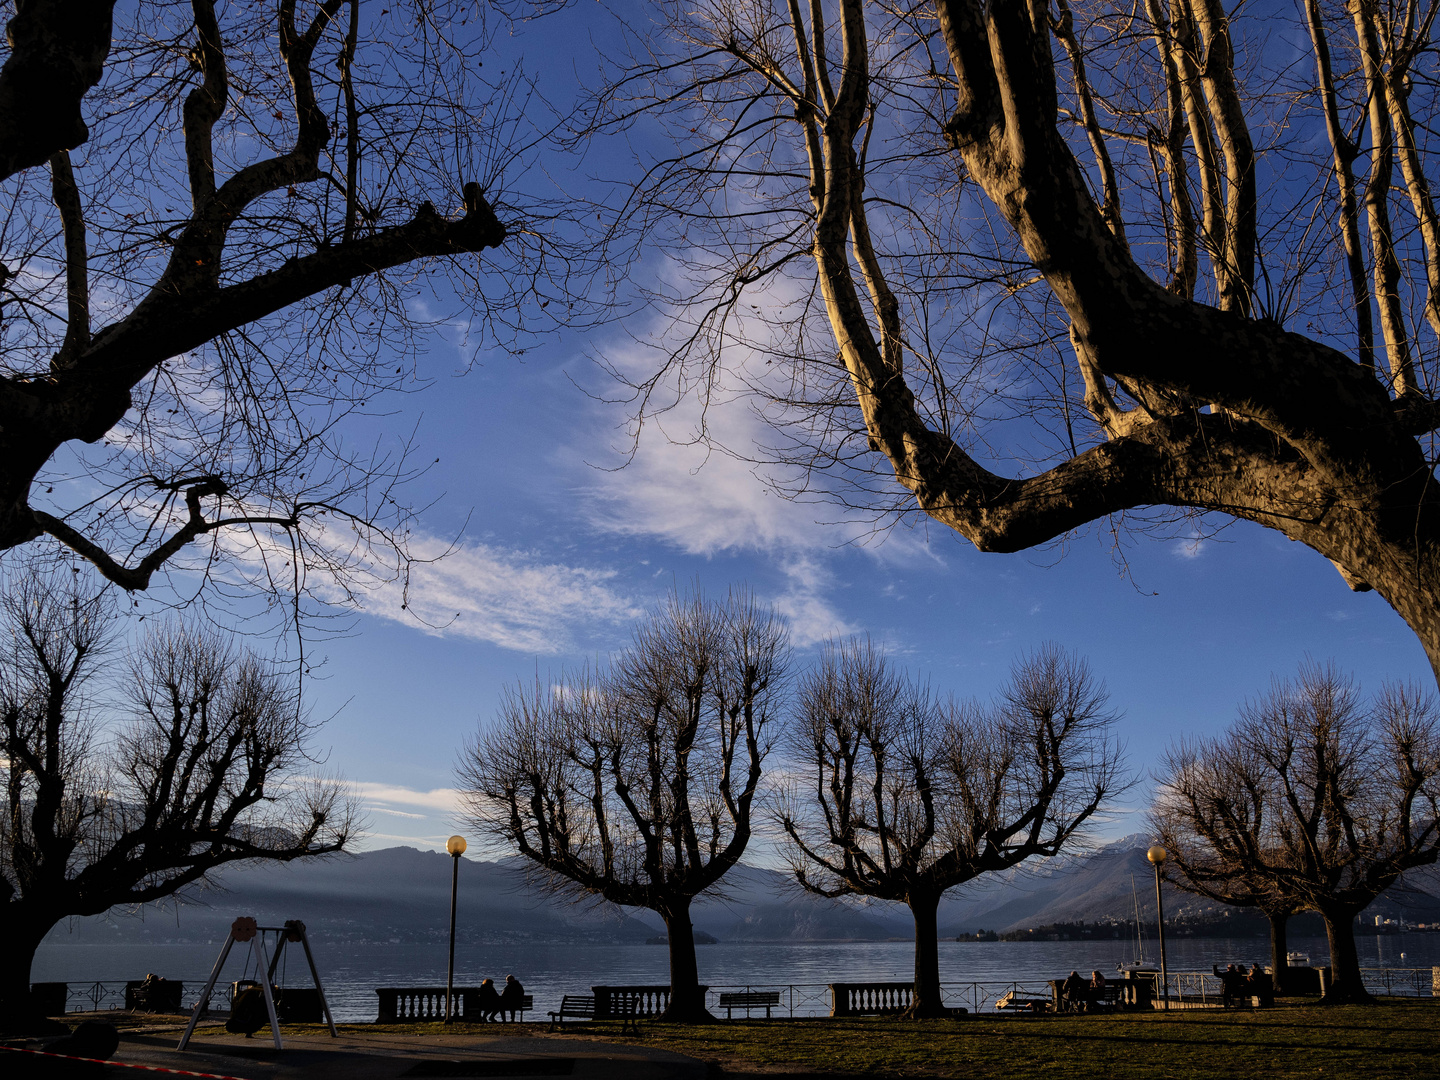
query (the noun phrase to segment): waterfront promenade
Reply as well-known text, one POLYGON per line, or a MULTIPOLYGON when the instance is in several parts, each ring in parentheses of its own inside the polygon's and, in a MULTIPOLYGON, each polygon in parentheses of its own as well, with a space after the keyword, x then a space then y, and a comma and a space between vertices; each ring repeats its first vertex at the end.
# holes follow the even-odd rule
POLYGON ((174 1050, 183 1026, 176 1018, 134 1018, 104 1079, 167 1075, 121 1067, 141 1065, 247 1080, 366 1080, 429 1076, 573 1076, 588 1080, 712 1080, 790 1076, 834 1080, 898 1078, 1005 1080, 1044 1075, 1111 1080, 1207 1080, 1211 1077, 1265 1076, 1267 1080, 1313 1080, 1317 1076, 1394 1080, 1440 1078, 1440 1000, 1408 998, 1373 1006, 1319 1007, 1313 999, 1288 1001, 1270 1009, 1149 1011, 1094 1016, 975 1016, 957 1020, 908 1022, 889 1019, 758 1019, 693 1026, 642 1022, 639 1037, 622 1035, 618 1024, 547 1033, 544 1022, 445 1029, 441 1024, 343 1025, 336 1040, 316 1026, 286 1027, 284 1051, 276 1051, 267 1038, 243 1039, 207 1022, 185 1053, 174 1050))

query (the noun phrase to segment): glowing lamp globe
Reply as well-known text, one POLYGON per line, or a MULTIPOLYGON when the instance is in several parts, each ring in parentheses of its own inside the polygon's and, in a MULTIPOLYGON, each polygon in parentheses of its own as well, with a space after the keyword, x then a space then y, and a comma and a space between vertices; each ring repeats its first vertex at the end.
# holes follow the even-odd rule
POLYGON ((1168 852, 1166 848, 1160 845, 1154 845, 1147 850, 1147 858, 1150 862, 1158 867, 1165 862, 1168 857, 1168 852))
POLYGON ((461 855, 466 851, 467 843, 464 837, 459 835, 453 835, 447 840, 446 847, 446 851, 451 855, 457 857, 461 855))

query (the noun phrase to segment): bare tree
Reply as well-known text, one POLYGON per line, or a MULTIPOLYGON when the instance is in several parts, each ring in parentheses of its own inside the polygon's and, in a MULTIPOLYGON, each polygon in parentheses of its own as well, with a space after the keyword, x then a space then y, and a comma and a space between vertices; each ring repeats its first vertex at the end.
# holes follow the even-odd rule
POLYGON ((689 1023, 709 1018, 699 981, 690 908, 694 897, 715 887, 746 851, 771 733, 785 705, 788 659, 787 631, 781 621, 746 594, 733 592, 724 604, 709 603, 697 592, 686 598, 675 595, 636 631, 633 643, 603 670, 562 681, 558 687, 515 688, 502 700, 497 718, 465 751, 458 771, 474 827, 519 851, 553 889, 654 910, 665 921, 669 942, 671 997, 663 1018, 689 1023))
POLYGON ((526 173, 539 132, 528 123, 532 89, 518 68, 492 87, 483 70, 497 15, 490 4, 285 0, 269 6, 139 0, 114 13, 108 0, 25 0, 9 25, 11 49, 0 78, 0 268, 0 552, 42 538, 87 560, 119 587, 138 594, 177 564, 190 575, 178 591, 193 596, 193 575, 263 586, 298 608, 301 599, 348 600, 357 577, 405 574, 411 512, 399 488, 418 471, 402 432, 368 449, 353 420, 383 410, 380 399, 424 382, 418 362, 435 327, 462 314, 474 337, 509 340, 521 319, 539 329, 551 300, 577 320, 576 295, 556 293, 561 252, 553 209, 506 186, 544 181, 526 173))
POLYGON ((1108 695, 1083 662, 1048 644, 1016 664, 1009 682, 992 706, 940 704, 891 665, 867 639, 828 647, 820 664, 801 679, 793 752, 796 777, 781 814, 796 877, 803 888, 828 897, 857 895, 904 902, 912 911, 916 931, 913 1018, 946 1016, 939 981, 937 909, 944 892, 986 873, 1007 869, 1035 856, 1053 856, 1079 839, 1079 832, 1121 784, 1120 750, 1111 733, 1114 716, 1107 708, 1108 695))
POLYGON ((357 808, 342 785, 306 775, 317 763, 309 745, 314 728, 302 712, 294 683, 251 654, 212 636, 175 624, 155 630, 131 653, 126 674, 108 679, 106 655, 114 619, 103 600, 91 599, 57 580, 30 576, 0 596, 5 638, 0 659, 0 731, 5 800, 0 826, 0 890, 8 942, 0 957, 0 1013, 10 1018, 26 1013, 32 956, 48 931, 62 919, 170 897, 225 864, 247 860, 287 861, 342 851, 357 832, 357 808))
POLYGON ((1159 767, 1162 787, 1148 815, 1158 841, 1170 851, 1163 876, 1181 888, 1224 904, 1259 909, 1269 924, 1273 986, 1277 993, 1285 993, 1288 964, 1287 921, 1308 905, 1284 891, 1256 865, 1257 858, 1279 862, 1270 828, 1267 787, 1261 762, 1234 738, 1207 742, 1182 741, 1166 751, 1159 767))
POLYGON ((815 469, 854 469, 869 505, 917 508, 988 552, 1012 552, 1050 541, 1090 522, 1161 524, 1205 512, 1272 528, 1329 558, 1353 590, 1377 589, 1416 633, 1440 675, 1440 496, 1434 481, 1440 232, 1428 175, 1436 94, 1435 5, 1307 2, 1292 12, 1209 0, 1149 0, 1134 4, 953 0, 899 6, 880 0, 708 0, 659 4, 659 24, 616 69, 581 134, 626 129, 646 111, 678 147, 651 160, 622 211, 641 245, 666 250, 675 267, 656 287, 679 315, 660 373, 635 385, 645 409, 660 408, 690 362, 689 386, 713 387, 741 343, 779 362, 740 373, 776 404, 777 447, 738 451, 804 465, 796 490, 823 488, 815 469))
POLYGON ((1180 850, 1189 844, 1203 881, 1210 868, 1296 909, 1316 909, 1324 919, 1330 950, 1332 980, 1325 1002, 1367 1001, 1354 939, 1354 918, 1408 869, 1435 863, 1440 856, 1440 721, 1432 696, 1413 686, 1388 685, 1367 705, 1353 680, 1332 666, 1306 663, 1293 681, 1277 682, 1267 694, 1242 706, 1238 721, 1226 736, 1169 757, 1166 785, 1178 792, 1197 791, 1196 808, 1167 795, 1157 815, 1172 815, 1180 824, 1180 850), (1205 784, 1198 774, 1223 769, 1234 777, 1226 784, 1205 784))

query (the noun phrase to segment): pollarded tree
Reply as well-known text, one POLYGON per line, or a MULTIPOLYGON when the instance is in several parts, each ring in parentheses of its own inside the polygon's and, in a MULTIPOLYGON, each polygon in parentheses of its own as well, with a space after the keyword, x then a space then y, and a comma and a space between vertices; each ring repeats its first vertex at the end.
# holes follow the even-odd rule
POLYGON ((1228 734, 1195 750, 1196 759, 1218 768, 1243 770, 1244 806, 1225 805, 1221 813, 1248 818, 1252 823, 1215 832, 1216 857, 1255 885, 1300 909, 1313 909, 1322 914, 1329 942, 1332 980, 1325 1002, 1367 1001, 1354 939, 1354 918, 1408 869, 1435 863, 1440 856, 1440 720, 1432 696, 1412 686, 1386 685, 1370 703, 1363 702, 1355 683, 1333 667, 1306 663, 1292 682, 1277 682, 1267 694, 1242 706, 1238 721, 1228 734))
POLYGON ((346 421, 417 380, 417 359, 437 318, 424 312, 458 292, 480 329, 493 330, 531 301, 539 319, 558 248, 538 232, 548 212, 504 189, 524 167, 526 81, 515 70, 501 91, 482 81, 495 10, 463 1, 361 5, 359 0, 284 0, 268 5, 91 0, 25 0, 9 25, 10 52, 0 73, 0 159, 4 228, 0 235, 0 552, 42 537, 72 550, 125 590, 140 591, 178 560, 190 571, 208 574, 218 562, 286 595, 305 594, 310 569, 324 580, 309 593, 333 601, 360 572, 403 570, 408 512, 396 485, 415 471, 400 440, 371 454, 355 446, 346 421))
POLYGON ((1110 731, 1115 716, 1107 708, 1107 694, 1083 662, 1047 645, 1016 664, 1009 682, 991 706, 939 704, 889 663, 869 641, 854 640, 828 648, 819 665, 802 678, 791 757, 795 776, 781 816, 797 881, 807 890, 829 897, 862 896, 905 902, 915 920, 915 978, 910 1017, 946 1016, 940 989, 937 928, 938 905, 944 892, 984 874, 1011 868, 1033 857, 1053 856, 1076 841, 1082 828, 1122 784, 1119 749, 1110 731))
POLYGON ((313 727, 303 715, 293 679, 219 638, 174 624, 151 632, 130 655, 127 673, 111 679, 104 672, 113 618, 103 600, 86 598, 61 581, 32 576, 11 586, 0 598, 5 638, 0 658, 0 762, 5 798, 0 824, 0 903, 8 939, 0 957, 0 1014, 7 1026, 28 1012, 29 968, 45 933, 61 920, 169 897, 228 863, 249 860, 287 861, 342 851, 356 834, 358 812, 343 786, 306 776, 317 761, 309 748, 313 727))
POLYGON ((1179 887, 1224 904, 1258 909, 1269 923, 1274 990, 1285 993, 1288 964, 1287 921, 1308 906, 1280 889, 1275 881, 1256 866, 1257 857, 1276 858, 1268 791, 1260 761, 1236 740, 1206 742, 1182 741, 1166 751, 1159 767, 1161 789, 1148 815, 1157 839, 1169 852, 1163 875, 1179 887))
MULTIPOLYGON (((987 551, 1012 552, 1047 542, 1089 522, 1164 507, 1255 522, 1304 543, 1333 562, 1351 589, 1377 589, 1415 632, 1440 675, 1440 493, 1433 475, 1440 292, 1440 226, 1430 181, 1437 88, 1434 6, 1361 0, 1227 7, 1218 0, 1145 0, 1141 3, 944 0, 897 6, 877 0, 706 0, 660 4, 656 29, 598 98, 584 133, 624 128, 648 110, 679 148, 649 163, 624 209, 641 242, 670 252, 678 272, 660 279, 684 343, 668 360, 719 366, 737 339, 782 363, 751 375, 756 390, 782 403, 790 459, 811 468, 850 465, 883 487, 987 551)), ((667 379, 640 384, 648 408, 667 379)))
POLYGON ((473 826, 520 852, 551 888, 654 911, 666 922, 672 993, 663 1018, 684 1022, 709 1019, 699 981, 690 906, 696 896, 715 887, 747 850, 765 756, 785 702, 788 659, 787 632, 782 622, 744 593, 732 593, 724 604, 708 603, 697 593, 688 598, 674 596, 636 631, 633 643, 604 669, 548 687, 516 688, 503 697, 498 716, 463 754, 458 771, 473 826))

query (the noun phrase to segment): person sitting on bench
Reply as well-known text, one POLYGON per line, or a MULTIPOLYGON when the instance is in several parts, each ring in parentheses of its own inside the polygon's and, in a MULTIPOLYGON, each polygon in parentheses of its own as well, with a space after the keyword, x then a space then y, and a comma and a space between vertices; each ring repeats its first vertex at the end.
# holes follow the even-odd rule
POLYGON ((519 1018, 522 1014, 524 1003, 524 990, 522 984, 511 974, 506 976, 506 984, 499 996, 499 1009, 502 1014, 508 1014, 508 1019, 512 1021, 519 1018))
POLYGON ((476 996, 476 1002, 480 1017, 484 1021, 492 1021, 501 1010, 502 1006, 501 995, 496 991, 492 978, 483 979, 476 996))

